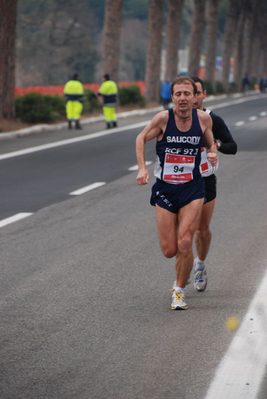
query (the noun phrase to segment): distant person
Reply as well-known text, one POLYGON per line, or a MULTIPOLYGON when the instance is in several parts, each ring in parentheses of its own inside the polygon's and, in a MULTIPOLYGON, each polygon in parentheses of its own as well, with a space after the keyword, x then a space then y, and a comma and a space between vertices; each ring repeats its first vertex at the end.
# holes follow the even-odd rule
POLYGON ((171 85, 172 83, 169 78, 165 78, 167 79, 162 83, 161 88, 160 95, 163 102, 164 109, 167 110, 169 109, 169 103, 170 103, 172 99, 171 98, 171 85))
POLYGON ((82 83, 78 79, 78 74, 74 74, 71 80, 66 83, 64 89, 64 94, 67 100, 66 106, 66 110, 68 122, 69 129, 72 129, 72 121, 75 121, 75 129, 82 129, 80 123, 80 119, 81 113, 83 109, 83 97, 84 91, 82 83))
POLYGON ((263 94, 266 90, 267 84, 267 77, 265 73, 261 78, 259 84, 260 90, 263 94))
POLYGON ((242 77, 242 92, 244 92, 249 89, 250 85, 250 83, 247 73, 242 77))
POLYGON ((115 82, 111 80, 109 74, 104 74, 102 80, 103 78, 103 82, 100 87, 97 94, 102 97, 103 101, 103 113, 105 118, 107 130, 108 129, 112 127, 117 127, 117 116, 115 110, 116 103, 117 99, 118 90, 117 86, 115 82))

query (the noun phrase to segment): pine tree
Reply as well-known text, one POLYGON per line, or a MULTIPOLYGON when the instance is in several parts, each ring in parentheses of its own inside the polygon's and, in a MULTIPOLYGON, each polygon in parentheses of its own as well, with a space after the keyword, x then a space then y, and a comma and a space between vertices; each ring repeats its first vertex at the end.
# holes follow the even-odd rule
POLYGON ((16 50, 15 46, 16 40, 16 31, 17 9, 17 0, 0 0, 0 47, 1 51, 0 58, 0 118, 15 119, 15 104, 14 100, 15 78, 16 50))

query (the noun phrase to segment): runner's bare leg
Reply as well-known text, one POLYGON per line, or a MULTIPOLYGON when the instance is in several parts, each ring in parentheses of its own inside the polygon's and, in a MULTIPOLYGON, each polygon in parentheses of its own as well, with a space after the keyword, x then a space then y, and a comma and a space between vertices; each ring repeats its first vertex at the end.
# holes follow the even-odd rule
POLYGON ((203 261, 206 259, 209 249, 211 241, 211 233, 209 227, 212 217, 214 209, 215 203, 215 199, 203 205, 203 207, 197 230, 195 239, 196 245, 197 253, 199 260, 203 261))
POLYGON ((193 252, 192 247, 193 241, 193 237, 198 225, 203 205, 203 198, 193 201, 179 210, 178 217, 178 247, 176 263, 176 278, 177 286, 184 288, 186 284, 193 266, 193 252))

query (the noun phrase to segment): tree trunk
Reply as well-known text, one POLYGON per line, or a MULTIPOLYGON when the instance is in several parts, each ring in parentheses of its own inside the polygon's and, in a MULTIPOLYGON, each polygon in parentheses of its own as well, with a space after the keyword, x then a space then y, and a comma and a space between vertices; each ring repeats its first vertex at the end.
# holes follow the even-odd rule
POLYGON ((262 69, 262 74, 267 76, 267 48, 265 45, 263 48, 263 59, 262 66, 263 64, 262 69))
POLYGON ((121 24, 122 12, 123 0, 106 0, 105 7, 105 12, 104 23, 102 47, 103 47, 102 56, 102 74, 108 73, 113 81, 118 81, 119 62, 120 42, 120 36, 121 24))
POLYGON ((261 75, 260 70, 261 65, 260 60, 261 60, 260 51, 260 38, 258 34, 254 36, 252 45, 251 68, 251 77, 254 78, 259 79, 261 75))
POLYGON ((218 20, 219 0, 209 0, 208 9, 208 15, 207 36, 207 40, 205 56, 205 79, 210 81, 214 87, 214 75, 216 63, 216 56, 217 34, 218 20))
POLYGON ((247 73, 250 78, 251 76, 251 64, 252 56, 251 58, 252 48, 253 39, 255 32, 256 28, 258 11, 259 9, 258 4, 259 0, 250 0, 247 2, 246 17, 245 27, 244 34, 245 32, 244 39, 244 53, 243 68, 242 72, 243 74, 247 73))
POLYGON ((0 0, 0 47, 1 51, 0 58, 0 118, 15 119, 15 102, 14 98, 15 80, 16 49, 15 47, 16 39, 16 30, 17 8, 17 0, 0 0))
POLYGON ((237 0, 227 0, 227 9, 225 27, 224 36, 223 61, 222 78, 222 82, 226 91, 230 90, 229 89, 229 82, 230 64, 230 60, 232 53, 233 44, 235 40, 236 27, 238 18, 237 15, 237 0))
POLYGON ((259 34, 261 47, 260 46, 261 58, 261 68, 260 73, 261 71, 261 76, 263 76, 263 74, 267 74, 267 52, 266 41, 267 21, 267 4, 265 0, 262 0, 260 5, 259 22, 259 27, 258 25, 259 30, 259 34))
POLYGON ((163 0, 149 0, 148 3, 148 28, 149 26, 148 45, 146 67, 145 84, 146 82, 145 97, 147 102, 159 101, 160 75, 161 59, 162 37, 163 15, 163 0))
POLYGON ((191 25, 191 30, 189 46, 189 51, 188 72, 188 76, 198 76, 199 70, 201 47, 203 32, 205 20, 205 6, 206 0, 194 0, 194 8, 191 25))
POLYGON ((244 29, 245 15, 245 11, 244 7, 241 6, 240 14, 237 27, 237 31, 236 38, 234 54, 234 75, 233 79, 237 86, 238 91, 242 90, 241 89, 241 85, 242 81, 241 79, 242 75, 243 53, 243 45, 244 29))
POLYGON ((171 80, 173 80, 177 73, 179 59, 178 55, 179 47, 179 39, 182 11, 184 0, 169 0, 168 3, 167 31, 167 44, 166 67, 166 73, 165 77, 171 80))

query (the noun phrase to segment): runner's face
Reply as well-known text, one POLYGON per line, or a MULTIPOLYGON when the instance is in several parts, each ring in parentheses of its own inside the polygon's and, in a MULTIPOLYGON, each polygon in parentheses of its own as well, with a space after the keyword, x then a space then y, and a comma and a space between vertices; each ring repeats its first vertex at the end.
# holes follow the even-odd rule
POLYGON ((181 111, 187 111, 192 109, 193 108, 194 98, 194 90, 192 85, 188 81, 188 83, 175 84, 173 88, 172 100, 177 109, 181 111))
POLYGON ((206 90, 204 90, 204 93, 200 82, 196 82, 197 89, 197 93, 194 98, 194 108, 201 109, 203 109, 203 101, 206 97, 206 90))

